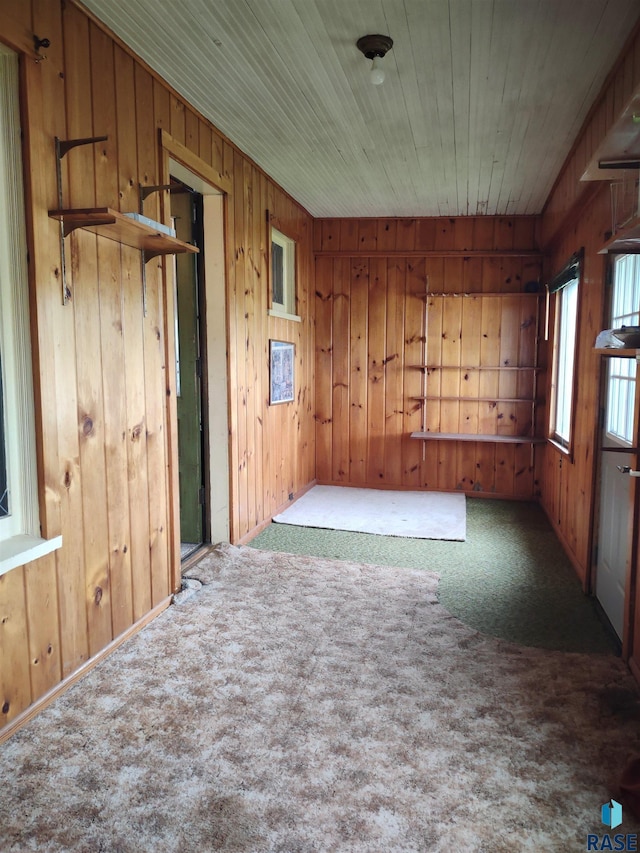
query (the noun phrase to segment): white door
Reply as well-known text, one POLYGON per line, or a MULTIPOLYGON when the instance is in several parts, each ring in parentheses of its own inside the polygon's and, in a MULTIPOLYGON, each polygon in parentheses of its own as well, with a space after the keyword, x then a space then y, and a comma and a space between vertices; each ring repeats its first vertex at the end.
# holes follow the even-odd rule
MULTIPOLYGON (((601 443, 598 548, 596 564, 596 596, 619 637, 623 636, 625 594, 627 573, 631 552, 632 519, 635 482, 627 473, 637 461, 635 442, 636 359, 632 357, 606 357, 605 409, 601 443)), ((620 255, 613 259, 610 323, 611 329, 638 324, 640 300, 640 255, 620 255)))
POLYGON ((599 529, 596 577, 596 596, 617 634, 622 639, 627 568, 630 555, 633 481, 626 471, 635 463, 635 455, 628 450, 632 443, 635 390, 635 360, 627 358, 607 358, 608 368, 604 425, 602 439, 599 529))

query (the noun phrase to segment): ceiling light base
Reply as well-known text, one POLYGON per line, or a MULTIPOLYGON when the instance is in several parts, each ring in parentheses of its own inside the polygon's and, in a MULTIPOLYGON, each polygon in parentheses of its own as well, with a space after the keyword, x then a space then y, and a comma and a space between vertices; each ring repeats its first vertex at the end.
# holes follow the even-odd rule
POLYGON ((368 58, 372 60, 377 57, 384 57, 388 51, 393 47, 393 40, 388 36, 376 34, 374 35, 367 35, 360 38, 356 43, 357 48, 368 58))

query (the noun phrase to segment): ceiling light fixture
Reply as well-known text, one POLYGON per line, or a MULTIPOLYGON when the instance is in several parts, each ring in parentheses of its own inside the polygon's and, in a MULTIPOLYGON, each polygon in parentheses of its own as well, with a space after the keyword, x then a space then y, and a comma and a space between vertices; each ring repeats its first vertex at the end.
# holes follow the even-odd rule
POLYGON ((363 36, 356 43, 357 48, 369 59, 373 61, 370 74, 370 78, 373 85, 378 85, 382 84, 385 78, 385 73, 381 61, 393 45, 393 40, 388 36, 376 34, 363 36))

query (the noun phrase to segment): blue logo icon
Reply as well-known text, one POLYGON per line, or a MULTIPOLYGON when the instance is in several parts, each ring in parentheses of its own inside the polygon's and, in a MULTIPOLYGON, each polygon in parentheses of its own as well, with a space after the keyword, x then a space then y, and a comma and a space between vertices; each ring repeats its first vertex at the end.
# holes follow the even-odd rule
POLYGON ((621 804, 611 798, 611 801, 602 805, 601 810, 601 818, 603 824, 612 829, 618 827, 622 822, 622 808, 621 804))

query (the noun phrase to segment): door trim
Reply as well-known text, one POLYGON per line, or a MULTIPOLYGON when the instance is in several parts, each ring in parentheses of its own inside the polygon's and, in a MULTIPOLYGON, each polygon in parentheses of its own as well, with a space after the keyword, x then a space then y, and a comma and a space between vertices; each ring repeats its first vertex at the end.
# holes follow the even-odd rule
MULTIPOLYGON (((636 603, 639 548, 640 539, 638 528, 640 521, 640 506, 638 482, 634 480, 629 524, 630 528, 629 533, 630 546, 625 579, 625 591, 622 644, 622 658, 627 662, 633 651, 636 603)), ((592 512, 593 519, 592 526, 591 569, 589 576, 589 592, 595 596, 597 564, 595 556, 599 541, 601 474, 601 458, 603 452, 619 452, 614 448, 603 448, 602 436, 604 425, 604 403, 606 396, 605 384, 608 372, 607 360, 611 357, 620 357, 619 351, 612 349, 610 353, 599 353, 598 361, 599 386, 594 463, 597 468, 597 474, 594 481, 592 512)), ((640 441, 639 430, 640 374, 635 386, 634 434, 635 440, 634 446, 619 450, 631 454, 632 467, 636 468, 640 459, 638 452, 640 441)))
MULTIPOLYGON (((167 485, 168 491, 167 500, 169 511, 169 555, 171 588, 176 593, 181 587, 179 472, 175 370, 167 369, 166 374, 167 404, 167 434, 165 438, 167 449, 168 470, 167 485)), ((203 184, 193 187, 201 193, 207 184, 210 193, 221 196, 223 225, 223 233, 227 217, 226 210, 231 196, 232 184, 230 180, 212 167, 164 130, 158 129, 160 184, 167 185, 170 180, 172 161, 182 166, 203 184)), ((164 263, 163 267, 165 276, 165 285, 163 289, 164 315, 165 328, 172 329, 175 310, 171 265, 164 263)), ((227 342, 229 338, 226 284, 228 280, 228 261, 225 250, 223 263, 224 285, 224 310, 221 314, 225 333, 225 351, 228 352, 227 342)), ((165 362, 167 366, 175 364, 175 344, 173 334, 165 334, 165 362)), ((165 191, 160 193, 161 221, 168 222, 170 214, 170 193, 165 191)), ((231 486, 228 471, 230 447, 227 429, 227 445, 225 449, 225 457, 227 461, 227 510, 231 504, 231 486)), ((224 409, 229 423, 228 379, 228 355, 226 355, 224 372, 227 389, 224 409)), ((225 249, 224 233, 221 242, 225 249)), ((209 408, 212 400, 207 400, 209 408)), ((205 315, 205 324, 209 323, 205 315)))

